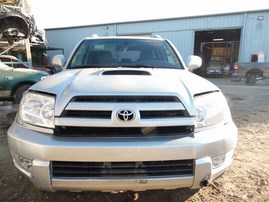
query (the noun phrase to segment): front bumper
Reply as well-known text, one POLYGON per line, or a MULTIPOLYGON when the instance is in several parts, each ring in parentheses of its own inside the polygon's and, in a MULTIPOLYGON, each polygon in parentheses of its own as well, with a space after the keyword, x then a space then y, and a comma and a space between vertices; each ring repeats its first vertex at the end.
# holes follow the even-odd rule
POLYGON ((27 129, 14 122, 8 131, 8 139, 9 145, 15 166, 29 178, 38 189, 49 191, 63 190, 76 191, 123 191, 128 190, 139 191, 153 189, 171 189, 187 187, 192 188, 199 188, 201 181, 208 178, 212 181, 226 171, 232 163, 233 156, 237 141, 237 129, 233 123, 215 127, 210 129, 194 133, 193 136, 182 137, 178 138, 172 137, 163 138, 159 137, 143 138, 66 138, 45 134, 27 129), (129 177, 115 178, 93 178, 85 177, 81 178, 71 177, 56 177, 52 175, 52 161, 97 162, 127 162, 184 160, 190 159, 194 160, 193 175, 148 177, 147 176, 136 178, 129 177), (215 168, 213 168, 212 159, 222 155, 226 156, 224 162, 215 168), (28 159, 31 164, 31 168, 29 169, 22 165, 20 158, 28 159))
POLYGON ((221 70, 207 70, 207 74, 212 75, 216 74, 219 75, 223 74, 223 71, 221 70))

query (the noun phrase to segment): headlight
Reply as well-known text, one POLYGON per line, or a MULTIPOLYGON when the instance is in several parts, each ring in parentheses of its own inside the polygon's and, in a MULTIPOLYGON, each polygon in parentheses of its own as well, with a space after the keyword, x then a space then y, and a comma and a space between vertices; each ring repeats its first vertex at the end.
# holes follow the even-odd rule
POLYGON ((196 128, 210 126, 221 123, 227 123, 230 117, 230 111, 225 98, 220 92, 216 92, 214 93, 210 93, 202 95, 199 95, 195 97, 196 118, 196 125, 195 123, 196 128))
POLYGON ((26 93, 25 93, 21 101, 19 113, 20 116, 23 121, 28 123, 34 125, 51 128, 54 128, 54 114, 55 98, 52 96, 39 94, 35 93, 28 92, 26 93))

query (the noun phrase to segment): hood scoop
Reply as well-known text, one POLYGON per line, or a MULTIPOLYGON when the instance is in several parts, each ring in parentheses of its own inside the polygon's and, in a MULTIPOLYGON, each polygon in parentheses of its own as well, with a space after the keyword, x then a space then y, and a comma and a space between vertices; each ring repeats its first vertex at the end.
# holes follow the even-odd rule
POLYGON ((101 74, 104 75, 138 75, 147 76, 151 76, 151 75, 148 71, 136 70, 109 70, 105 71, 101 74))

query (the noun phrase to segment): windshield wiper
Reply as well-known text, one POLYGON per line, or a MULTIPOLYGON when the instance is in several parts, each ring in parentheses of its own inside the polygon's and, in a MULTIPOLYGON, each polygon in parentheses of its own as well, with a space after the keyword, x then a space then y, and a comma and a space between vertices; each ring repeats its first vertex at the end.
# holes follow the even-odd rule
POLYGON ((75 66, 67 68, 68 69, 76 69, 91 68, 116 68, 120 66, 116 65, 83 65, 81 66, 75 66))
POLYGON ((160 68, 158 66, 150 65, 136 64, 138 65, 124 65, 121 67, 132 68, 160 68))

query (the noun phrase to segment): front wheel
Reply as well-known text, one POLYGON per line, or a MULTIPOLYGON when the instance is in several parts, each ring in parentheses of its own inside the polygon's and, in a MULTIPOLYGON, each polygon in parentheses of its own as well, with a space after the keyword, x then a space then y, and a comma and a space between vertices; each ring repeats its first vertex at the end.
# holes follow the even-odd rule
POLYGON ((23 85, 18 87, 14 94, 14 100, 15 104, 19 104, 22 98, 23 94, 27 89, 28 91, 28 88, 32 85, 26 84, 23 85))

